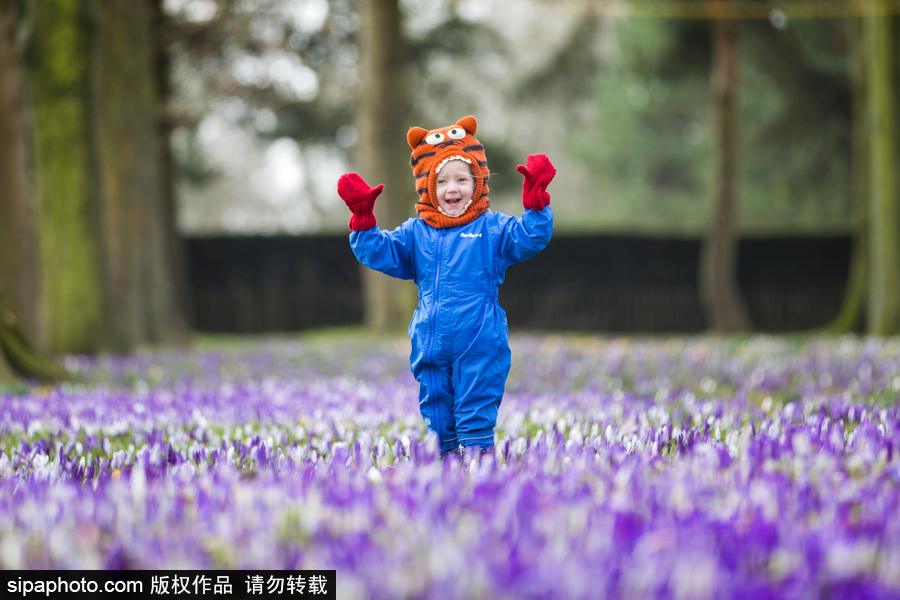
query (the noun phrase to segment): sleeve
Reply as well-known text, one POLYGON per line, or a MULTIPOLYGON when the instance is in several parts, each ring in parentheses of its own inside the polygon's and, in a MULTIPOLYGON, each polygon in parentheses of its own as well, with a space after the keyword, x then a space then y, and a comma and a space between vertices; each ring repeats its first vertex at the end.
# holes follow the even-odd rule
POLYGON ((400 279, 414 279, 414 267, 412 259, 413 250, 411 246, 412 233, 406 222, 393 231, 380 230, 377 226, 365 231, 352 231, 349 238, 351 247, 359 262, 365 266, 400 279))
POLYGON ((526 209, 521 217, 509 217, 503 225, 500 243, 500 255, 507 265, 529 259, 538 253, 549 243, 553 230, 553 213, 548 205, 541 211, 526 209))

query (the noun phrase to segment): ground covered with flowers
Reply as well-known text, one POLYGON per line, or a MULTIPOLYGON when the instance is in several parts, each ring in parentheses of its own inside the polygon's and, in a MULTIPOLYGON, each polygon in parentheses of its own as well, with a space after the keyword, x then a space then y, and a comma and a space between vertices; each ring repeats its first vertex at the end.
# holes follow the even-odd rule
POLYGON ((417 386, 408 369, 408 340, 349 333, 241 340, 204 340, 192 349, 149 352, 130 357, 66 358, 68 366, 79 373, 79 383, 0 391, 0 569, 136 568, 149 569, 337 569, 338 598, 671 598, 675 599, 899 597, 900 593, 900 341, 856 338, 645 338, 513 336, 513 366, 498 423, 496 453, 477 461, 441 460, 417 412, 417 386))

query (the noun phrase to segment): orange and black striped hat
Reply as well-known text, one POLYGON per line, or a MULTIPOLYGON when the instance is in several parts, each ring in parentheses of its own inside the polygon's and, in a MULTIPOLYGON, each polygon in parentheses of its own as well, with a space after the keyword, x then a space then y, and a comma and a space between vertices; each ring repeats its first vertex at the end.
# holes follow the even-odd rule
POLYGON ((436 228, 449 228, 464 225, 474 220, 489 208, 488 181, 490 177, 483 145, 474 137, 477 127, 477 122, 474 116, 466 116, 455 124, 430 131, 420 127, 412 127, 407 134, 407 141, 412 149, 411 166, 414 172, 418 197, 416 208, 418 215, 430 225, 436 228), (449 160, 462 160, 470 165, 475 176, 475 191, 471 201, 460 215, 450 217, 439 208, 436 192, 436 181, 438 172, 449 160))

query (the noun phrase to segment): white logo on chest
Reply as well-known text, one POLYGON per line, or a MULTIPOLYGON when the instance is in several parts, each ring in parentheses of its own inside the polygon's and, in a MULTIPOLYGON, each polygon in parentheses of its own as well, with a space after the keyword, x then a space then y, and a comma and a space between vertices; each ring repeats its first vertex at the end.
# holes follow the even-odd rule
POLYGON ((482 237, 482 233, 463 233, 459 235, 461 236, 459 237, 466 238, 478 238, 482 237))

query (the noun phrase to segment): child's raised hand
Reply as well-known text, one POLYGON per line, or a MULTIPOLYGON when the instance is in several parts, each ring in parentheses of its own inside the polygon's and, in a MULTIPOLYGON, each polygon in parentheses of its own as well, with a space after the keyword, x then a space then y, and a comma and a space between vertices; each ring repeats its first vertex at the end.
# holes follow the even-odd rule
POLYGON ((545 154, 534 154, 527 157, 525 166, 518 165, 517 169, 525 178, 523 182, 523 205, 525 209, 542 210, 550 203, 550 197, 546 190, 547 186, 551 181, 556 173, 556 169, 545 154))
POLYGON ((348 225, 353 231, 365 231, 377 225, 373 210, 375 201, 384 188, 383 183, 372 189, 357 172, 341 175, 338 182, 337 189, 339 195, 353 214, 348 225))

